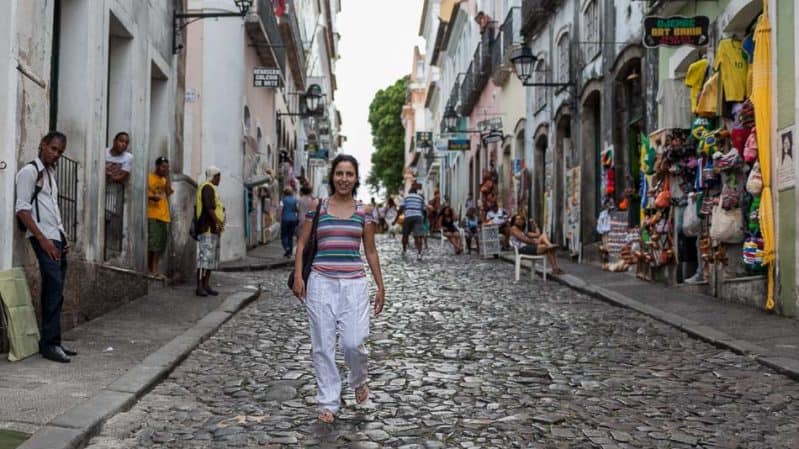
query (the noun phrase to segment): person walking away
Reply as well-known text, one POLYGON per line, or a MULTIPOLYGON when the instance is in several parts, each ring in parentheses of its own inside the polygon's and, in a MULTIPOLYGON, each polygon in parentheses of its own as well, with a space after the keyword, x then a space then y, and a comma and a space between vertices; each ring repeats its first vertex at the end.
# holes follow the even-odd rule
POLYGON ((400 213, 404 215, 404 219, 402 231, 402 254, 405 255, 408 246, 410 233, 413 232, 414 236, 414 241, 417 252, 417 259, 421 261, 422 255, 422 239, 424 235, 423 225, 425 209, 425 202, 424 197, 417 192, 420 187, 418 183, 414 183, 409 191, 409 193, 403 200, 400 206, 400 213))
POLYGON ((546 255, 547 258, 552 268, 552 274, 558 275, 563 274, 557 263, 556 251, 558 246, 553 244, 546 235, 542 233, 536 228, 529 232, 524 232, 524 217, 520 216, 515 216, 510 227, 510 244, 516 248, 520 254, 533 255, 546 255))
POLYGON ((465 218, 465 234, 468 254, 471 254, 472 248, 472 239, 476 240, 475 241, 475 245, 479 252, 479 246, 478 227, 479 221, 475 207, 471 207, 467 210, 467 214, 465 218))
POLYGON ((294 235, 298 222, 298 214, 299 208, 298 201, 290 187, 286 187, 283 192, 284 197, 281 201, 278 215, 281 225, 281 240, 284 251, 284 257, 291 257, 293 250, 294 235))
POLYGON ((317 204, 312 207, 307 215, 298 241, 293 292, 298 299, 305 304, 308 315, 312 345, 313 362, 318 387, 317 400, 320 411, 319 420, 331 424, 342 405, 342 389, 340 375, 336 362, 336 336, 339 331, 341 349, 349 369, 349 384, 355 393, 356 403, 361 404, 369 397, 366 342, 369 332, 369 309, 368 284, 360 252, 361 242, 377 288, 373 309, 376 317, 383 311, 385 292, 374 236, 376 227, 371 211, 354 198, 360 184, 357 160, 353 156, 340 154, 332 161, 328 182, 331 196, 322 201, 317 228, 317 251, 312 263, 312 269, 307 286, 302 278, 303 250, 309 240, 317 204))
POLYGON ((460 233, 456 225, 457 220, 455 216, 454 211, 451 207, 447 206, 442 209, 441 220, 441 231, 454 248, 456 256, 457 255, 461 254, 463 250, 461 244, 460 233))
POLYGON ((77 352, 63 345, 61 331, 61 323, 64 298, 63 294, 67 265, 67 256, 69 249, 58 204, 58 192, 55 165, 66 149, 67 139, 65 135, 57 131, 51 131, 41 139, 37 158, 22 167, 16 175, 16 188, 15 215, 26 231, 25 235, 30 242, 38 262, 41 279, 40 308, 41 317, 40 321, 41 327, 39 350, 42 356, 49 360, 64 363, 70 362, 70 356, 76 356, 77 352))
POLYGON ((304 184, 300 189, 300 194, 298 200, 298 220, 303 220, 307 214, 308 210, 310 210, 310 205, 313 200, 312 194, 313 190, 310 185, 304 184))
POLYGON ((225 217, 225 211, 217 189, 221 180, 221 172, 216 166, 209 166, 206 170, 206 181, 198 188, 195 206, 195 214, 197 221, 198 242, 197 247, 197 278, 196 295, 202 297, 210 295, 215 296, 219 293, 210 287, 210 278, 212 271, 218 269, 220 254, 220 236, 224 229, 225 217))
POLYGON ((148 266, 150 274, 164 280, 165 275, 158 272, 159 259, 166 247, 169 235, 170 212, 168 198, 173 192, 169 175, 169 160, 165 157, 158 157, 155 162, 155 170, 148 177, 148 266))

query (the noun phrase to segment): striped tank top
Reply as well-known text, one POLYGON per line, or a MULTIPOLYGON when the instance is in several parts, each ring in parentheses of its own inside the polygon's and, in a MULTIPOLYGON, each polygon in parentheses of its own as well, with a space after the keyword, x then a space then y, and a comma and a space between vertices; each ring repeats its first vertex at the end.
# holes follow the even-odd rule
MULTIPOLYGON (((322 204, 317 229, 317 252, 312 265, 312 270, 327 277, 339 279, 353 279, 365 276, 364 262, 360 253, 360 249, 365 224, 375 223, 372 214, 366 213, 364 204, 359 201, 356 205, 356 209, 351 217, 344 219, 328 214, 328 200, 324 199, 322 204)), ((315 208, 309 210, 306 215, 306 220, 312 221, 316 212, 315 208)))

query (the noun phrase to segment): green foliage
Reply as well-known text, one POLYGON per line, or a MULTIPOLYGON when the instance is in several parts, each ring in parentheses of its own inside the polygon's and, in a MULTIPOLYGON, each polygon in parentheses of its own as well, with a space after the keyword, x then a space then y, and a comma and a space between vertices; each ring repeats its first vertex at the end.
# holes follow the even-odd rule
POLYGON ((403 77, 390 86, 377 92, 370 105, 368 119, 371 129, 375 151, 371 155, 372 168, 366 180, 367 184, 375 190, 382 186, 389 194, 398 192, 403 182, 404 154, 404 139, 405 133, 401 119, 402 109, 406 100, 406 92, 408 77, 403 77))

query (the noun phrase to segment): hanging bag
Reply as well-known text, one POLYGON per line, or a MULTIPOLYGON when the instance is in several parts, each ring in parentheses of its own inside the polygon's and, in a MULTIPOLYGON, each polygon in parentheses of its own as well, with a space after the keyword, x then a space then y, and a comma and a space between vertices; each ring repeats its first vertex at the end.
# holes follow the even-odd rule
POLYGON ((682 231, 685 236, 690 237, 697 237, 701 231, 701 221, 697 213, 697 206, 695 198, 693 196, 689 196, 688 203, 683 212, 683 220, 682 231))
MULTIPOLYGON (((302 253, 302 275, 303 281, 307 288, 307 283, 309 278, 313 261, 317 251, 317 231, 319 218, 322 204, 321 198, 318 203, 312 224, 311 232, 302 253)), ((295 278, 294 270, 289 275, 287 283, 289 289, 293 289, 295 278)))
POLYGON ((762 180, 762 175, 760 169, 759 162, 755 162, 751 170, 747 180, 746 187, 747 191, 753 195, 757 196, 761 194, 763 185, 762 180))
POLYGON ((720 203, 713 208, 711 221, 710 236, 713 239, 723 243, 740 243, 744 241, 743 216, 740 208, 736 208, 729 210, 725 210, 720 203))
POLYGON ((661 184, 660 190, 656 197, 655 202, 655 207, 662 209, 669 207, 671 201, 671 197, 669 176, 667 174, 664 180, 661 184))

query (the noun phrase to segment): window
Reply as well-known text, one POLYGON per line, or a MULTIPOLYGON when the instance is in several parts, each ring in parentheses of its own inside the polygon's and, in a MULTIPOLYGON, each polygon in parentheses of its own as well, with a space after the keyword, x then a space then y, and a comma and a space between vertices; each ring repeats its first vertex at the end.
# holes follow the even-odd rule
MULTIPOLYGON (((546 97, 547 87, 543 86, 535 86, 535 99, 534 110, 537 112, 543 109, 546 105, 546 97)), ((533 76, 535 84, 542 83, 547 83, 546 70, 546 65, 542 59, 538 59, 533 76)))
POLYGON ((558 42, 557 49, 557 58, 555 78, 557 82, 568 82, 570 77, 569 43, 570 43, 568 34, 564 34, 558 42))
POLYGON ((599 42, 601 42, 599 24, 599 6, 597 0, 591 0, 586 6, 583 11, 583 34, 585 37, 586 44, 582 46, 584 52, 583 57, 586 63, 590 62, 596 57, 599 52, 600 48, 599 42))
POLYGON ((244 134, 248 136, 251 128, 251 116, 250 112, 249 107, 245 105, 244 108, 243 114, 243 118, 244 134))
POLYGON ((424 78, 424 60, 420 60, 416 62, 416 76, 415 76, 417 80, 423 80, 424 78))

